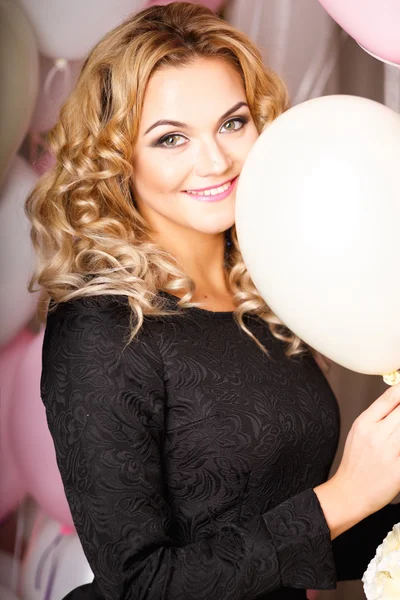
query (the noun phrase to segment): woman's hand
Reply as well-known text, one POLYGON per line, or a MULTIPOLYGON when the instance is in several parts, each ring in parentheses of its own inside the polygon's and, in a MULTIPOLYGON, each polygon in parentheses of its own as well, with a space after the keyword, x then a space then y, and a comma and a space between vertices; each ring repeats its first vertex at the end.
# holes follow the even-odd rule
POLYGON ((336 474, 328 481, 315 489, 331 531, 332 539, 369 515, 375 512, 390 502, 400 492, 400 383, 387 390, 367 409, 355 420, 346 440, 342 460, 336 474))

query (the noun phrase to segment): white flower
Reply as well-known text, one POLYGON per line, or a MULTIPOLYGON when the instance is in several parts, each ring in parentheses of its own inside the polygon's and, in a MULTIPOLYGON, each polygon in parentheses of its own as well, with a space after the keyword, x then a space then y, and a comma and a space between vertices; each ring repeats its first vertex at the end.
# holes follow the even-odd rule
POLYGON ((367 600, 400 600, 400 524, 396 524, 383 541, 378 547, 375 556, 370 562, 364 574, 362 579, 367 600))

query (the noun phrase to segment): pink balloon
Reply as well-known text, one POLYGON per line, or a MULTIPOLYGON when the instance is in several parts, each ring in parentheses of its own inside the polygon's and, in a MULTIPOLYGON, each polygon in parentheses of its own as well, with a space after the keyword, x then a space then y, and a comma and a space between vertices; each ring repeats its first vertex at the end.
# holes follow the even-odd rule
POLYGON ((63 484, 57 465, 53 441, 48 428, 45 410, 40 394, 41 362, 42 350, 44 331, 36 335, 29 345, 17 372, 17 376, 12 395, 13 400, 9 416, 10 440, 15 460, 20 471, 23 475, 26 487, 29 492, 46 513, 62 524, 73 526, 73 521, 65 495, 63 484))
POLYGON ((26 488, 23 482, 23 479, 17 467, 10 446, 10 442, 8 432, 8 427, 12 390, 18 367, 29 344, 33 340, 34 334, 24 329, 3 348, 0 354, 1 407, 0 434, 0 520, 4 519, 19 503, 22 499, 26 492, 26 488))
POLYGON ((55 165, 56 161, 54 157, 49 150, 47 151, 36 161, 32 165, 35 170, 40 176, 55 165))
MULTIPOLYGON (((197 4, 201 4, 207 7, 213 11, 216 12, 221 8, 224 3, 224 0, 188 0, 197 4)), ((169 4, 172 0, 148 0, 146 6, 161 5, 165 5, 169 4)))
POLYGON ((400 65, 400 2, 396 0, 319 0, 324 7, 334 20, 346 31, 366 50, 381 60, 400 65))

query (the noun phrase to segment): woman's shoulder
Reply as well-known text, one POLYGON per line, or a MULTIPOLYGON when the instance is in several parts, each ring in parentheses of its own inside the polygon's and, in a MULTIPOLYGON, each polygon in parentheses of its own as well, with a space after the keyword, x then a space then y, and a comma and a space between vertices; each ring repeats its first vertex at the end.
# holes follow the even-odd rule
MULTIPOLYGON (((78 296, 62 302, 55 302, 51 297, 48 306, 48 314, 52 314, 57 311, 59 314, 64 313, 76 314, 81 312, 100 311, 104 312, 113 311, 117 309, 125 313, 131 311, 134 315, 135 311, 134 308, 135 302, 132 303, 133 311, 130 307, 129 296, 125 293, 105 293, 93 295, 78 296)), ((173 313, 178 312, 177 300, 172 296, 161 291, 159 291, 156 296, 159 307, 173 313)))
POLYGON ((50 315, 56 313, 71 314, 95 310, 108 310, 122 307, 129 308, 128 295, 110 294, 101 294, 99 295, 78 296, 62 302, 55 302, 53 298, 49 299, 48 314, 50 315))
POLYGON ((160 324, 164 325, 179 312, 177 305, 169 299, 160 296, 160 307, 168 312, 159 317, 155 314, 148 314, 138 305, 137 310, 134 302, 130 302, 130 297, 126 294, 107 293, 98 295, 78 296, 62 302, 54 302, 51 298, 48 307, 46 325, 47 329, 67 323, 71 326, 84 324, 88 327, 92 324, 102 325, 103 329, 111 329, 123 327, 130 330, 137 329, 137 335, 144 336, 146 332, 150 332, 160 324))
POLYGON ((144 363, 147 359, 154 366, 162 362, 158 348, 148 324, 142 325, 132 338, 132 331, 135 326, 135 316, 129 305, 128 296, 115 294, 73 298, 64 302, 60 302, 49 308, 44 335, 43 346, 43 358, 58 357, 62 356, 66 359, 75 356, 79 356, 81 360, 87 364, 114 361, 116 357, 130 364, 136 362, 144 363))
POLYGON ((61 302, 55 303, 51 298, 49 303, 46 321, 46 333, 62 328, 63 330, 68 332, 70 337, 73 337, 74 332, 85 330, 94 330, 112 333, 115 328, 124 327, 129 327, 130 317, 130 309, 127 296, 113 295, 102 295, 81 297, 77 297, 61 302))

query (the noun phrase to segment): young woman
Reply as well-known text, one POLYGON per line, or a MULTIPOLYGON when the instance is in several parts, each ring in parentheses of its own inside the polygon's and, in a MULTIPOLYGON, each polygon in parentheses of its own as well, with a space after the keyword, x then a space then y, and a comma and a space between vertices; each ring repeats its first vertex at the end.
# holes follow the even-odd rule
POLYGON ((358 418, 349 436, 341 465, 331 480, 327 477, 337 446, 339 430, 338 405, 310 349, 277 319, 255 289, 241 257, 234 225, 235 187, 247 154, 262 129, 287 107, 286 89, 278 77, 263 65, 258 51, 246 36, 204 8, 188 3, 174 3, 141 11, 105 36, 93 49, 51 135, 58 163, 44 176, 26 202, 38 262, 29 290, 37 282, 49 307, 44 341, 41 392, 67 497, 77 531, 95 577, 93 583, 74 590, 67 597, 115 600, 199 600, 306 599, 306 588, 332 589, 338 579, 360 577, 381 540, 400 516, 397 506, 388 504, 400 490, 400 388, 392 387, 358 418))

